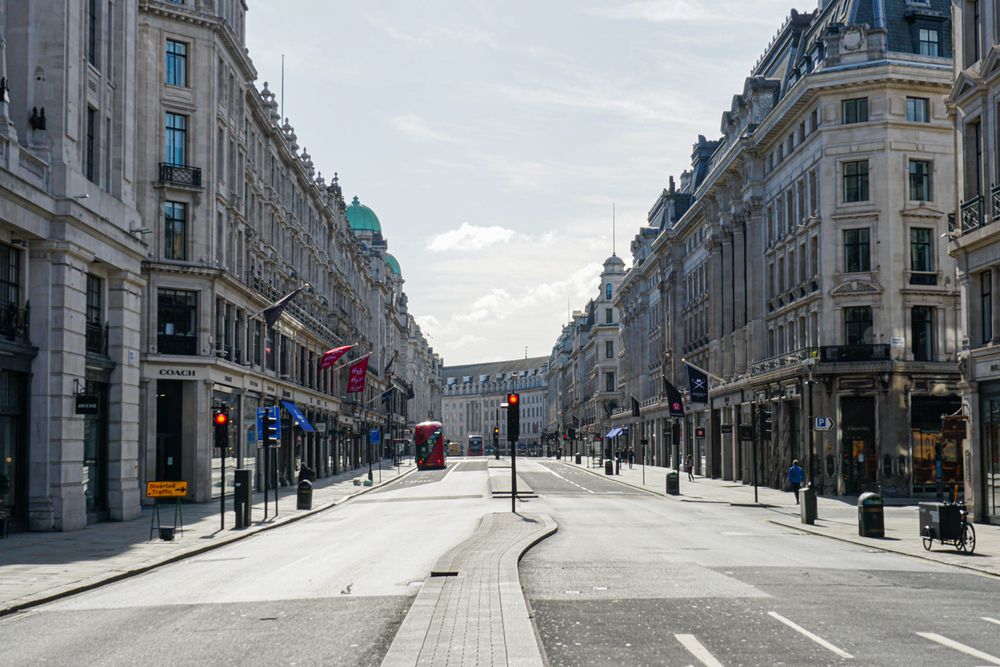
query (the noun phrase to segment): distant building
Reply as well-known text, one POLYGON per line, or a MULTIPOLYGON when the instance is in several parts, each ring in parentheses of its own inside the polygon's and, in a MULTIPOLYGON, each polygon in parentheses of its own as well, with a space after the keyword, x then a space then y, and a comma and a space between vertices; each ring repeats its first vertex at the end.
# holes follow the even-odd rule
POLYGON ((485 449, 491 448, 494 428, 499 428, 499 442, 501 451, 508 451, 505 411, 499 405, 506 401, 507 393, 516 392, 520 397, 520 437, 518 442, 529 450, 543 451, 543 436, 546 432, 548 394, 547 389, 547 356, 523 359, 446 367, 441 370, 444 385, 442 396, 442 421, 447 438, 466 445, 468 436, 474 434, 482 435, 485 449))

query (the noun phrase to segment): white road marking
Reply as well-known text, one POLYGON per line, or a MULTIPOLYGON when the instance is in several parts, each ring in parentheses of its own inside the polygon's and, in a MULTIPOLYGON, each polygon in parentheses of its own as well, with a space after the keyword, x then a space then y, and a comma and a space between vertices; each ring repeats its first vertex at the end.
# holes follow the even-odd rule
POLYGON ((1000 665, 1000 658, 996 657, 950 639, 936 633, 915 632, 917 635, 929 640, 969 655, 979 660, 987 662, 994 665, 1000 665))
POLYGON ((769 615, 779 621, 832 652, 841 657, 845 658, 852 659, 854 656, 842 650, 815 634, 773 611, 768 611, 769 615))
POLYGON ((545 469, 558 478, 571 484, 589 493, 595 493, 595 492, 572 481, 559 474, 553 470, 546 467, 545 469))
POLYGON ((982 620, 995 624, 1000 625, 1000 620, 994 618, 988 617, 982 617, 981 616, 982 620))
POLYGON ((721 663, 698 641, 694 635, 690 634, 675 634, 675 638, 696 658, 707 667, 723 667, 721 663))

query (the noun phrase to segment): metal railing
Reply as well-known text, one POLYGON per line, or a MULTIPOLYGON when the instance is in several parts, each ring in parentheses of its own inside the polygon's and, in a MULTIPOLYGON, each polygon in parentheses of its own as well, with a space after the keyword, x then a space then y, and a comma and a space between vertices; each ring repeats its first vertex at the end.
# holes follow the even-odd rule
POLYGON ((202 187, 201 168, 182 165, 176 165, 168 163, 159 163, 159 182, 174 185, 198 188, 202 187))
POLYGON ((790 367, 800 366, 802 361, 809 358, 814 358, 818 356, 818 348, 812 347, 804 347, 790 352, 774 356, 751 365, 750 370, 750 375, 755 376, 772 371, 790 367))
POLYGON ((28 341, 29 317, 29 306, 26 304, 23 308, 14 303, 4 303, 0 305, 0 335, 10 341, 16 340, 27 343, 28 341))
POLYGON ((970 232, 981 227, 984 223, 984 200, 982 195, 978 195, 960 204, 960 231, 962 234, 970 232))
POLYGON ((890 360, 890 344, 857 344, 856 345, 824 346, 820 348, 820 362, 855 362, 886 361, 890 360))

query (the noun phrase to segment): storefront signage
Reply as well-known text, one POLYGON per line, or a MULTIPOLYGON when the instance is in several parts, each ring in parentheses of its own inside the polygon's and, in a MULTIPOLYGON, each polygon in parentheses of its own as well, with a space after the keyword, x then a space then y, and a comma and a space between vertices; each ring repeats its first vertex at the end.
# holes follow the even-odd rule
POLYGON ((964 415, 942 416, 942 425, 941 429, 942 437, 946 439, 960 440, 964 440, 966 433, 966 419, 964 415))
POLYGON ((906 345, 904 337, 890 337, 890 344, 891 348, 896 349, 905 349, 906 345))
POLYGON ((75 413, 79 415, 95 415, 99 413, 99 398, 97 394, 84 393, 75 395, 75 413))
POLYGON ((184 481, 152 481, 146 483, 146 496, 151 498, 172 497, 182 497, 187 496, 188 482, 184 481))
POLYGON ((158 372, 161 377, 196 377, 197 369, 166 368, 162 368, 158 372))
POLYGON ((251 387, 255 388, 259 388, 260 387, 260 383, 258 381, 250 379, 249 381, 248 379, 248 385, 251 387))
POLYGON ((229 383, 233 383, 234 381, 232 376, 224 375, 224 381, 229 383))
POLYGON ((720 429, 721 433, 726 434, 731 434, 733 431, 733 424, 721 424, 720 429))
POLYGON ((990 360, 980 361, 976 363, 976 378, 979 379, 987 378, 1000 375, 1000 361, 990 360))

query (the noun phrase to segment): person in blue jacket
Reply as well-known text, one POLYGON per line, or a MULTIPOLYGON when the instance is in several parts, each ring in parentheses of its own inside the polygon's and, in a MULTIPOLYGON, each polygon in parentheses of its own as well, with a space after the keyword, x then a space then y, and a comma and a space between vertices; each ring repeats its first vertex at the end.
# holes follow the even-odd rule
POLYGON ((802 467, 800 467, 798 460, 793 460, 792 466, 788 469, 787 474, 789 485, 795 496, 796 505, 799 503, 799 491, 803 482, 805 473, 802 467))

